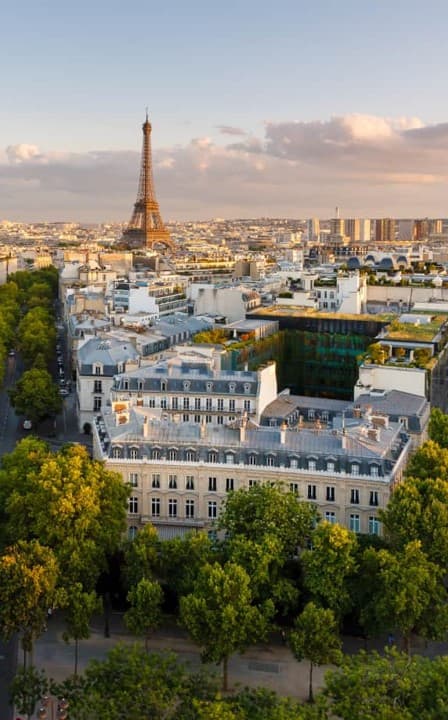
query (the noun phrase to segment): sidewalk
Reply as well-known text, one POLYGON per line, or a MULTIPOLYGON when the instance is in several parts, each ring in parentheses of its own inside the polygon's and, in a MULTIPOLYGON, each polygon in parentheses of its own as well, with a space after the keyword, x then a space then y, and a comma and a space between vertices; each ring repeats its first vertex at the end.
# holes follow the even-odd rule
MULTIPOLYGON (((229 685, 234 688, 247 686, 268 688, 280 694, 306 700, 308 692, 308 678, 309 666, 307 662, 297 663, 287 646, 275 642, 269 645, 262 645, 251 647, 242 655, 233 655, 229 662, 229 685)), ((59 681, 72 674, 74 665, 74 643, 66 644, 62 637, 64 625, 62 616, 56 615, 48 622, 48 629, 35 644, 34 653, 34 663, 37 668, 44 669, 49 677, 59 681)), ((104 638, 104 622, 102 616, 94 617, 91 626, 91 638, 79 642, 79 670, 81 673, 91 658, 101 659, 106 657, 107 652, 119 642, 131 643, 140 641, 126 631, 121 614, 113 613, 110 620, 110 638, 104 638)), ((150 651, 172 651, 178 655, 180 662, 186 662, 194 668, 201 666, 198 648, 192 643, 182 628, 172 627, 156 631, 148 643, 150 651)), ((314 668, 313 677, 316 691, 322 684, 324 674, 328 667, 314 668)), ((220 677, 222 669, 214 664, 207 666, 220 677)), ((25 717, 16 713, 15 718, 25 717)))

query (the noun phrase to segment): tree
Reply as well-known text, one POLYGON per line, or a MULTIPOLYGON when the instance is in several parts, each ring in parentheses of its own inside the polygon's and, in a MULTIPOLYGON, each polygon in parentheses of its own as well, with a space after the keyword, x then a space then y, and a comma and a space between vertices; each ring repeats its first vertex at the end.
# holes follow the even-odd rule
POLYGON ((273 610, 272 602, 267 602, 263 608, 255 607, 252 603, 252 596, 250 588, 250 579, 244 569, 233 563, 227 563, 224 567, 215 563, 204 565, 196 582, 194 592, 182 598, 180 604, 180 614, 181 620, 195 642, 202 647, 201 657, 203 661, 212 661, 223 664, 223 689, 228 690, 228 659, 236 651, 242 652, 252 643, 266 636, 273 610))
POLYGON ((201 568, 204 564, 212 560, 212 543, 206 532, 192 532, 185 535, 167 540, 160 543, 160 554, 161 572, 168 588, 175 593, 177 597, 188 594, 193 591, 194 584, 201 568))
POLYGON ((225 530, 229 539, 239 536, 244 537, 258 543, 262 542, 266 535, 277 537, 281 543, 281 552, 286 556, 292 556, 296 554, 298 547, 302 546, 311 533, 316 516, 316 512, 313 506, 309 503, 299 500, 295 494, 285 491, 282 486, 256 485, 247 490, 241 489, 228 495, 224 508, 219 520, 219 528, 225 530))
POLYGON ((34 640, 44 629, 48 608, 53 606, 58 600, 56 589, 58 577, 58 567, 56 559, 51 549, 44 547, 35 539, 28 542, 22 540, 7 549, 0 558, 0 635, 8 640, 16 633, 22 633, 22 645, 24 652, 24 666, 26 659, 26 652, 32 652, 34 640))
POLYGON ((441 447, 448 450, 448 415, 444 413, 438 408, 432 408, 429 423, 429 437, 441 447))
POLYGON ((130 631, 137 635, 143 635, 145 639, 145 649, 148 650, 148 643, 150 634, 160 625, 162 617, 161 607, 163 600, 163 593, 159 583, 142 578, 136 587, 132 588, 127 595, 127 599, 131 605, 124 617, 126 625, 130 631))
POLYGON ((424 479, 445 478, 448 476, 448 449, 442 448, 431 439, 422 445, 414 454, 409 461, 406 472, 406 476, 424 479))
POLYGON ((124 551, 124 565, 123 572, 126 585, 130 590, 139 583, 141 579, 145 578, 150 579, 159 573, 160 567, 160 554, 162 544, 160 540, 156 529, 150 524, 146 524, 138 533, 134 539, 127 541, 124 551))
POLYGON ((67 591, 67 605, 65 614, 66 630, 63 634, 64 639, 67 643, 73 638, 75 642, 74 676, 77 677, 78 673, 78 656, 79 640, 90 638, 90 620, 95 611, 99 609, 99 600, 94 590, 88 593, 84 591, 81 583, 76 583, 67 591))
POLYGON ((372 344, 367 347, 367 352, 371 359, 374 364, 383 365, 389 357, 389 353, 390 347, 382 345, 382 344, 377 342, 372 344))
POLYGON ((284 615, 291 611, 296 605, 299 593, 297 588, 291 579, 287 577, 287 559, 284 554, 281 540, 275 535, 265 535, 261 541, 257 542, 240 535, 229 540, 226 546, 226 557, 235 563, 243 567, 250 577, 252 594, 257 604, 262 603, 270 599, 275 605, 277 613, 284 615))
POLYGON ((448 700, 448 657, 442 657, 431 659, 416 655, 412 657, 393 651, 388 651, 384 657, 375 652, 367 654, 363 652, 353 655, 345 655, 341 667, 327 673, 324 692, 329 702, 329 717, 336 717, 342 720, 413 720, 421 717, 427 720, 439 720, 447 716, 448 700))
POLYGON ((107 559, 120 544, 126 525, 127 499, 130 489, 124 484, 120 474, 106 470, 103 464, 90 458, 86 448, 80 445, 66 445, 58 453, 50 453, 45 443, 29 438, 20 442, 12 453, 3 457, 0 475, 0 499, 4 500, 5 519, 4 530, 9 543, 22 539, 38 538, 41 543, 53 549, 57 558, 64 587, 71 587, 79 581, 86 592, 92 590, 101 571, 107 567, 107 559))
POLYGON ((304 585, 311 592, 312 596, 325 606, 333 610, 336 615, 340 617, 350 608, 351 601, 348 584, 348 580, 356 569, 355 553, 357 540, 355 534, 337 524, 333 524, 323 521, 317 526, 311 537, 312 549, 303 551, 301 558, 304 570, 304 585))
MULTIPOLYGON (((431 561, 436 563, 443 567, 448 566, 448 483, 447 476, 437 475, 432 478, 408 477, 395 488, 386 509, 379 514, 384 525, 385 535, 388 540, 395 549, 402 550, 410 540, 420 541, 422 549, 431 561)), ((441 450, 445 455, 448 451, 441 450)))
POLYGON ((13 388, 9 392, 11 403, 18 414, 25 415, 35 423, 50 415, 56 414, 60 411, 62 402, 58 389, 49 372, 43 369, 33 368, 24 373, 13 388))
POLYGON ((341 645, 337 624, 332 610, 319 607, 310 601, 305 607, 302 613, 295 621, 294 629, 289 636, 289 645, 294 656, 299 662, 306 658, 310 662, 309 679, 309 701, 313 703, 313 667, 325 664, 339 664, 342 658, 341 645))
POLYGON ((384 629, 398 629, 403 636, 406 650, 410 654, 411 634, 415 631, 425 638, 440 640, 444 638, 448 629, 448 611, 446 591, 443 582, 444 572, 440 567, 429 561, 421 549, 421 544, 417 541, 412 541, 405 546, 402 552, 394 554, 385 549, 377 551, 370 549, 365 552, 371 557, 372 565, 377 564, 376 579, 376 589, 365 611, 377 618, 378 626, 384 629))
POLYGON ((55 694, 66 697, 70 706, 70 716, 80 720, 90 720, 97 717, 103 720, 120 720, 124 717, 128 720, 194 720, 195 716, 191 711, 194 697, 205 700, 214 698, 216 691, 216 685, 207 672, 189 673, 174 654, 147 653, 142 646, 136 644, 131 646, 117 645, 108 654, 105 660, 91 660, 83 674, 76 683, 64 682, 54 688, 55 694))
POLYGON ((45 674, 42 670, 38 670, 32 666, 28 668, 21 668, 17 671, 12 683, 10 690, 10 695, 11 701, 20 713, 27 715, 28 719, 33 715, 37 703, 48 691, 49 684, 45 674))

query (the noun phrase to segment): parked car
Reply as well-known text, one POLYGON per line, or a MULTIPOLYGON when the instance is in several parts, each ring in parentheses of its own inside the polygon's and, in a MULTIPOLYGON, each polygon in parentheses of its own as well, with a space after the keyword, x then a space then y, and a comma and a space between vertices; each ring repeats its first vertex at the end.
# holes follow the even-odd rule
POLYGON ((63 387, 61 387, 59 391, 59 395, 63 397, 67 396, 69 395, 69 391, 67 388, 63 387))
POLYGON ((15 355, 15 350, 13 349, 11 349, 8 354, 10 357, 14 357, 15 355))
POLYGON ((23 422, 23 429, 26 430, 31 430, 32 428, 32 424, 31 420, 27 419, 26 418, 23 422))

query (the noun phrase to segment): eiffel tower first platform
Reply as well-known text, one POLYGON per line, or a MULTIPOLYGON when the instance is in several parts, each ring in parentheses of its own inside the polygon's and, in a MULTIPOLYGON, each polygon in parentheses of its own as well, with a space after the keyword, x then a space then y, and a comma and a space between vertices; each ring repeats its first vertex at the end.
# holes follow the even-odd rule
POLYGON ((152 250, 159 244, 167 250, 174 250, 174 246, 169 233, 163 222, 155 195, 152 168, 151 135, 152 127, 148 119, 148 113, 142 126, 143 134, 143 142, 139 183, 137 197, 131 219, 123 235, 123 241, 128 244, 130 248, 147 248, 152 250))

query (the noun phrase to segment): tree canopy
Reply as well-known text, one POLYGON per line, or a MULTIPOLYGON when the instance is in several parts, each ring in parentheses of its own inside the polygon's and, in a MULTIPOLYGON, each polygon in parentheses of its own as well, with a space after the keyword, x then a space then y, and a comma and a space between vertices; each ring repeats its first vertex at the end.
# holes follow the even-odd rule
POLYGON ((62 402, 57 385, 54 383, 50 374, 47 370, 34 367, 23 374, 14 387, 9 392, 11 403, 18 414, 24 415, 35 423, 37 423, 46 417, 57 414, 61 408, 62 402))

